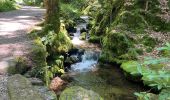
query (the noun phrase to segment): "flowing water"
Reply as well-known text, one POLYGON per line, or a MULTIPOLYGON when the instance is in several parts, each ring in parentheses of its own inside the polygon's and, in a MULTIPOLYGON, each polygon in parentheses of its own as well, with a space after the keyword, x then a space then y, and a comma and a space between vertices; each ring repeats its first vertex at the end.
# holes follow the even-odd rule
MULTIPOLYGON (((72 65, 70 71, 67 73, 69 73, 72 80, 71 81, 68 85, 67 87, 76 86, 80 86, 86 89, 91 90, 92 90, 100 95, 105 99, 103 100, 134 100, 136 99, 133 93, 143 91, 143 89, 141 86, 131 82, 127 80, 126 79, 123 74, 123 73, 119 67, 118 69, 118 66, 99 65, 98 63, 98 59, 100 54, 100 52, 92 50, 88 49, 89 50, 85 50, 84 55, 81 56, 82 59, 81 62, 76 63, 72 65)), ((77 30, 73 39, 74 43, 75 41, 82 41, 80 40, 79 40, 80 32, 79 30, 81 29, 80 26, 82 27, 82 25, 78 25, 77 30)))

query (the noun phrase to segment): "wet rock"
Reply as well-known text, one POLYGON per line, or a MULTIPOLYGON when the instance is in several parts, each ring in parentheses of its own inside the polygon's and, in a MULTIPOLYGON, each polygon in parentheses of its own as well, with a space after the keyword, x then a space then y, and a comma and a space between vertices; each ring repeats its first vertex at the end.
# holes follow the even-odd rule
POLYGON ((76 28, 71 26, 70 26, 67 28, 65 29, 70 33, 75 33, 76 32, 76 28))
POLYGON ((56 92, 60 91, 61 90, 63 85, 64 85, 65 82, 59 77, 55 77, 51 82, 50 87, 50 89, 56 92))
POLYGON ((64 63, 66 67, 67 66, 69 69, 72 63, 73 64, 79 62, 80 60, 77 56, 73 55, 74 56, 67 57, 64 63))
POLYGON ((86 32, 88 31, 84 28, 83 27, 80 31, 81 33, 86 32))
POLYGON ((69 33, 70 36, 74 36, 74 33, 69 33))
POLYGON ((44 98, 35 90, 31 84, 31 82, 27 79, 21 75, 17 74, 16 75, 9 77, 8 80, 7 84, 8 90, 9 95, 11 100, 44 100, 44 98))
POLYGON ((81 87, 77 86, 72 86, 74 87, 70 87, 66 89, 62 92, 60 96, 60 100, 67 100, 65 99, 70 100, 74 100, 72 99, 77 100, 103 100, 103 98, 98 94, 91 90, 87 90, 81 87))
POLYGON ((66 63, 73 64, 79 61, 79 59, 77 57, 77 56, 72 55, 74 56, 67 57, 66 62, 65 60, 66 63))
POLYGON ((75 48, 71 49, 68 53, 69 55, 78 54, 76 53, 80 50, 78 48, 75 48))
POLYGON ((84 49, 79 49, 78 53, 79 55, 83 55, 85 51, 84 49))

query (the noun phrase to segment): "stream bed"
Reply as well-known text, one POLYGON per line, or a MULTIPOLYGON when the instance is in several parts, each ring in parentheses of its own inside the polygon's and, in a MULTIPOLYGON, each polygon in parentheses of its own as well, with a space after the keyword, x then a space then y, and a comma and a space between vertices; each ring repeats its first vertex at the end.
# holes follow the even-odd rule
MULTIPOLYGON (((67 87, 78 86, 80 86, 88 90, 91 90, 97 93, 105 99, 103 100, 136 100, 135 95, 134 97, 134 92, 138 92, 145 91, 143 87, 140 85, 136 83, 131 82, 126 79, 122 71, 119 67, 120 66, 108 65, 102 65, 98 64, 98 59, 100 55, 100 52, 98 51, 93 50, 89 48, 89 49, 86 48, 83 55, 81 55, 81 61, 78 62, 74 64, 72 64, 70 69, 67 73, 69 76, 71 80, 68 84, 67 87)), ((73 38, 72 41, 74 45, 82 45, 80 44, 84 42, 78 39, 81 33, 80 34, 80 29, 82 28, 86 28, 86 23, 81 23, 77 28, 77 32, 75 33, 73 38)), ((81 18, 86 18, 85 20, 87 20, 87 18, 88 17, 83 17, 81 18)))

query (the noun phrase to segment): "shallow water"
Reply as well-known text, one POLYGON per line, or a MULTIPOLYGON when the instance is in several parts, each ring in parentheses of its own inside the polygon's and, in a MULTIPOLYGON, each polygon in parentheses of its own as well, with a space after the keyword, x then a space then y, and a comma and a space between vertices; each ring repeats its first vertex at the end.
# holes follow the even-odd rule
POLYGON ((72 76, 70 76, 72 80, 71 81, 68 85, 68 87, 75 86, 80 86, 86 89, 91 90, 92 90, 100 95, 105 99, 103 100, 134 100, 136 99, 133 93, 136 92, 143 91, 144 89, 140 86, 125 79, 125 78, 121 70, 116 66, 105 66, 107 65, 102 66, 97 64, 98 62, 98 57, 100 53, 98 52, 93 51, 89 50, 90 51, 85 51, 85 53, 82 57, 82 61, 71 66, 71 70, 68 73, 72 76), (76 73, 77 74, 72 74, 72 73, 76 73))

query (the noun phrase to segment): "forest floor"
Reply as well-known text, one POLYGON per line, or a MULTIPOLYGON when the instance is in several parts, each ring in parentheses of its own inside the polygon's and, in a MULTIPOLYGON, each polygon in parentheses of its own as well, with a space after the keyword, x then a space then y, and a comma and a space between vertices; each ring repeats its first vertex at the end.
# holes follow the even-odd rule
POLYGON ((0 13, 0 74, 6 73, 5 72, 5 68, 9 66, 9 62, 7 62, 15 57, 24 55, 28 54, 29 50, 31 46, 31 41, 26 33, 36 24, 41 21, 42 18, 45 11, 44 9, 41 9, 37 7, 24 6, 19 10, 12 11, 8 12, 4 12, 0 13))
POLYGON ((32 40, 29 39, 27 33, 33 26, 40 22, 45 12, 45 10, 37 7, 23 6, 20 10, 16 10, 8 12, 4 12, 0 13, 0 100, 8 100, 7 87, 6 88, 7 82, 7 75, 3 75, 6 74, 6 68, 10 66, 10 62, 12 58, 13 59, 18 56, 23 56, 29 53, 30 47, 31 49, 32 40))

